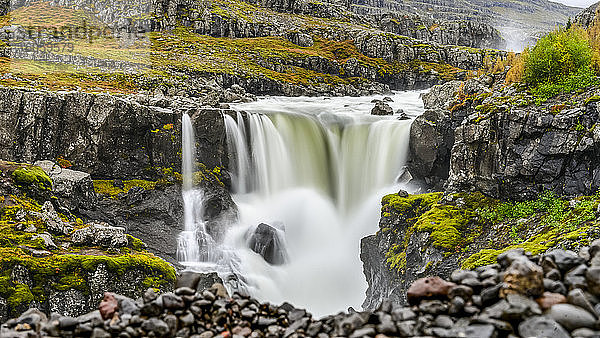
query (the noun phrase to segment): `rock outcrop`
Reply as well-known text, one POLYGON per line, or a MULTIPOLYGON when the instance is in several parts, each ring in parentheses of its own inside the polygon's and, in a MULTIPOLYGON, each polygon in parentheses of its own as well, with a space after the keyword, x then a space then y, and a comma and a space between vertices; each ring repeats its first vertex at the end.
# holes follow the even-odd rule
MULTIPOLYGON (((536 199, 520 203, 499 201, 486 197, 480 193, 463 193, 455 194, 433 193, 418 195, 410 195, 402 192, 383 197, 379 232, 361 240, 361 259, 363 263, 363 270, 369 285, 363 305, 364 309, 375 309, 385 298, 403 304, 407 302, 405 292, 415 280, 429 276, 439 276, 443 278, 450 278, 452 271, 460 267, 473 268, 493 263, 496 257, 513 248, 521 248, 538 255, 554 248, 578 249, 588 241, 588 236, 594 239, 599 229, 596 222, 598 197, 594 196, 582 197, 569 201, 561 199, 550 193, 536 199), (583 219, 570 219, 571 214, 587 214, 583 219), (519 212, 511 210, 524 210, 519 212)), ((508 275, 529 271, 529 266, 515 266, 508 275)), ((511 281, 517 289, 525 285, 515 279, 511 281)), ((528 284, 527 290, 536 290, 536 286, 528 284)))
POLYGON ((578 14, 575 18, 574 23, 579 25, 583 27, 590 27, 594 22, 597 18, 598 12, 598 10, 600 6, 600 2, 599 2, 592 5, 583 11, 578 14))
POLYGON ((247 233, 247 242, 250 249, 262 256, 265 261, 273 265, 280 265, 285 263, 288 259, 285 245, 282 234, 278 233, 281 231, 267 224, 261 223, 251 232, 247 233))
MULTIPOLYGON (((64 207, 66 192, 72 195, 68 198, 77 199, 79 191, 62 188, 74 186, 65 183, 68 178, 78 178, 74 182, 79 182, 81 177, 90 177, 76 171, 66 176, 51 175, 66 180, 50 186, 40 186, 37 182, 44 179, 33 179, 35 174, 52 182, 41 168, 25 164, 0 161, 0 204, 2 222, 0 229, 2 236, 0 243, 0 264, 4 270, 0 273, 0 321, 5 321, 8 315, 12 316, 34 307, 47 314, 56 313, 66 316, 79 316, 94 309, 105 291, 117 292, 133 297, 140 297, 149 286, 169 290, 173 288, 175 277, 175 269, 163 260, 147 252, 142 241, 125 233, 122 228, 84 222, 64 207), (14 173, 26 169, 30 179, 17 181, 14 173)), ((95 193, 82 191, 82 198, 95 193)))
POLYGON ((162 103, 144 96, 135 96, 124 98, 102 94, 90 94, 79 92, 59 93, 47 91, 33 91, 11 88, 0 88, 0 157, 7 160, 31 163, 40 160, 63 158, 74 169, 90 173, 93 177, 114 178, 145 178, 156 179, 161 168, 173 168, 179 171, 181 160, 177 154, 181 148, 180 133, 180 117, 182 112, 189 112, 194 118, 196 133, 201 145, 198 160, 211 168, 227 166, 224 141, 224 123, 219 109, 202 109, 202 102, 191 99, 163 99, 162 103))
POLYGON ((566 105, 557 98, 539 106, 531 103, 533 98, 518 92, 513 88, 509 88, 483 101, 480 105, 466 109, 466 113, 469 117, 455 130, 455 142, 452 148, 448 186, 451 191, 479 190, 489 195, 517 199, 530 198, 545 190, 553 191, 560 195, 570 196, 595 193, 600 187, 600 171, 594 164, 600 150, 600 140, 594 127, 600 118, 600 107, 597 102, 598 97, 596 91, 589 91, 576 98, 573 105, 566 105))
POLYGON ((600 118, 598 92, 594 87, 573 97, 570 104, 563 103, 561 96, 536 105, 536 99, 516 86, 492 88, 500 82, 489 76, 462 82, 456 81, 437 86, 423 96, 426 112, 415 120, 411 128, 410 152, 408 167, 412 176, 423 181, 436 190, 445 189, 452 192, 469 191, 480 191, 490 196, 499 198, 522 199, 533 198, 543 191, 549 190, 561 195, 571 196, 592 194, 600 187, 599 172, 592 164, 600 149, 594 127, 600 118))
POLYGON ((473 79, 465 82, 457 81, 451 81, 439 86, 433 87, 429 92, 422 94, 425 111, 421 116, 417 117, 411 126, 408 167, 411 174, 414 178, 424 181, 428 186, 441 190, 449 175, 451 151, 455 141, 455 130, 466 117, 466 113, 461 109, 465 97, 474 97, 481 100, 477 95, 485 94, 491 90, 487 87, 491 81, 484 77, 479 79, 473 79))

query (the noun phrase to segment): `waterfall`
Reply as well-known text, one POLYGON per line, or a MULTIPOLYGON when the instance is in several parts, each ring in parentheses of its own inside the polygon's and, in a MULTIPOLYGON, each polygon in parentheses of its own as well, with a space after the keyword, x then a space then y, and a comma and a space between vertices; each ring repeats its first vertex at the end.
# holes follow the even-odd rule
POLYGON ((213 239, 206 230, 205 223, 202 217, 204 209, 203 202, 204 194, 202 190, 194 185, 194 175, 196 171, 196 151, 194 129, 190 118, 188 114, 182 115, 182 174, 183 178, 182 193, 184 216, 184 231, 181 232, 178 239, 178 248, 177 252, 178 260, 187 265, 198 265, 199 262, 215 262, 219 253, 215 249, 216 245, 213 239))
MULTIPOLYGON (((382 97, 342 98, 286 98, 272 97, 245 104, 233 105, 234 109, 246 112, 224 117, 234 200, 238 206, 240 215, 239 223, 230 225, 222 243, 212 246, 215 269, 224 278, 230 291, 241 290, 263 300, 279 303, 287 301, 297 306, 305 307, 317 315, 331 314, 352 306, 358 309, 363 300, 367 286, 359 257, 360 238, 377 231, 381 196, 401 188, 396 181, 405 164, 411 120, 399 120, 397 116, 370 116, 371 99, 382 97)), ((423 113, 419 92, 402 92, 393 96, 391 106, 413 117, 423 113)), ((201 223, 195 220, 189 230, 186 211, 186 231, 197 230, 201 223)))

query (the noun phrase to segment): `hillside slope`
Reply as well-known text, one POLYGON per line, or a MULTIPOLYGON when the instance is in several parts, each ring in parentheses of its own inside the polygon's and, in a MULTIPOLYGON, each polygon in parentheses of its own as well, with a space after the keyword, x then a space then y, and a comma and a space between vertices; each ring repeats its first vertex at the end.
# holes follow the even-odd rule
POLYGON ((553 29, 557 25, 565 24, 569 17, 573 17, 582 10, 545 0, 527 0, 523 1, 507 0, 486 1, 480 0, 464 0, 460 1, 438 0, 404 0, 400 1, 388 0, 357 0, 354 6, 354 12, 380 11, 382 8, 387 11, 396 11, 419 14, 425 17, 448 20, 474 20, 489 23, 501 32, 507 43, 507 49, 521 50, 523 46, 535 40, 542 34, 553 29))
POLYGON ((25 2, 0 19, 0 34, 5 59, 0 59, 4 75, 1 84, 41 88, 127 93, 179 92, 191 95, 200 87, 213 82, 227 88, 236 84, 255 94, 312 95, 365 95, 384 92, 390 89, 419 89, 456 78, 464 78, 468 71, 475 71, 491 60, 505 57, 503 52, 454 46, 460 43, 467 45, 495 45, 499 38, 496 31, 477 24, 448 24, 449 30, 439 25, 416 30, 423 22, 409 18, 386 31, 378 28, 371 17, 358 15, 348 10, 349 5, 312 5, 302 2, 262 2, 258 4, 236 0, 169 1, 137 4, 133 2, 91 1, 25 2), (447 43, 453 46, 423 41, 423 39, 447 43))

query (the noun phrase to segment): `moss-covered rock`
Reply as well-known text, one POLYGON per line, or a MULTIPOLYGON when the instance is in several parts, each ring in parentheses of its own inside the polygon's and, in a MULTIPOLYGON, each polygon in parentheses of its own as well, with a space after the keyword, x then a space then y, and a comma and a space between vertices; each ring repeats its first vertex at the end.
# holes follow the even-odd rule
MULTIPOLYGON (((8 310, 12 315, 16 315, 31 306, 35 306, 46 312, 57 311, 73 316, 93 310, 101 299, 103 291, 121 292, 132 297, 138 297, 149 287, 165 290, 172 290, 175 280, 175 270, 170 264, 146 251, 144 242, 132 236, 127 236, 127 246, 120 249, 103 249, 99 247, 74 246, 69 235, 52 235, 46 232, 47 224, 50 219, 37 201, 24 196, 10 195, 0 195, 0 272, 0 298, 6 299, 8 310), (53 241, 54 246, 48 247, 40 234, 53 241)), ((61 220, 77 228, 86 227, 80 219, 71 219, 72 216, 60 215, 61 220)))
POLYGON ((553 248, 577 249, 600 236, 600 223, 596 221, 597 208, 600 201, 600 194, 581 197, 568 201, 558 197, 550 192, 545 192, 536 199, 524 201, 500 201, 485 197, 480 193, 467 193, 451 194, 433 193, 401 197, 396 194, 385 196, 382 201, 382 215, 378 234, 363 239, 361 253, 369 286, 365 307, 369 308, 376 305, 382 295, 405 302, 403 291, 416 279, 429 275, 448 276, 451 271, 460 268, 471 268, 494 263, 498 255, 510 249, 521 248, 533 254, 539 254, 553 248))
POLYGON ((52 181, 48 175, 39 167, 35 166, 30 166, 17 169, 11 174, 16 184, 23 186, 35 186, 43 190, 48 190, 52 189, 52 181))

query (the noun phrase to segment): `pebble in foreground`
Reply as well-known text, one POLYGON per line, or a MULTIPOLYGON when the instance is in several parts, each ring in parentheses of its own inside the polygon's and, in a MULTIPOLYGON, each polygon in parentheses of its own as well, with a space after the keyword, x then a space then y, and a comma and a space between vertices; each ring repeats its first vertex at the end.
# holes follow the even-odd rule
POLYGON ((137 301, 107 292, 98 310, 76 318, 64 317, 54 314, 49 317, 34 308, 2 325, 0 337, 194 337, 198 338, 221 337, 399 337, 426 336, 449 337, 600 337, 600 240, 596 240, 589 248, 583 248, 579 253, 563 250, 554 250, 538 256, 529 256, 521 250, 509 250, 497 257, 497 264, 481 267, 473 271, 455 270, 448 281, 435 277, 422 278, 413 283, 407 292, 408 306, 384 302, 376 311, 343 313, 318 319, 313 318, 310 313, 287 304, 276 306, 237 294, 230 297, 221 283, 204 290, 183 287, 158 296, 151 288, 137 301))

